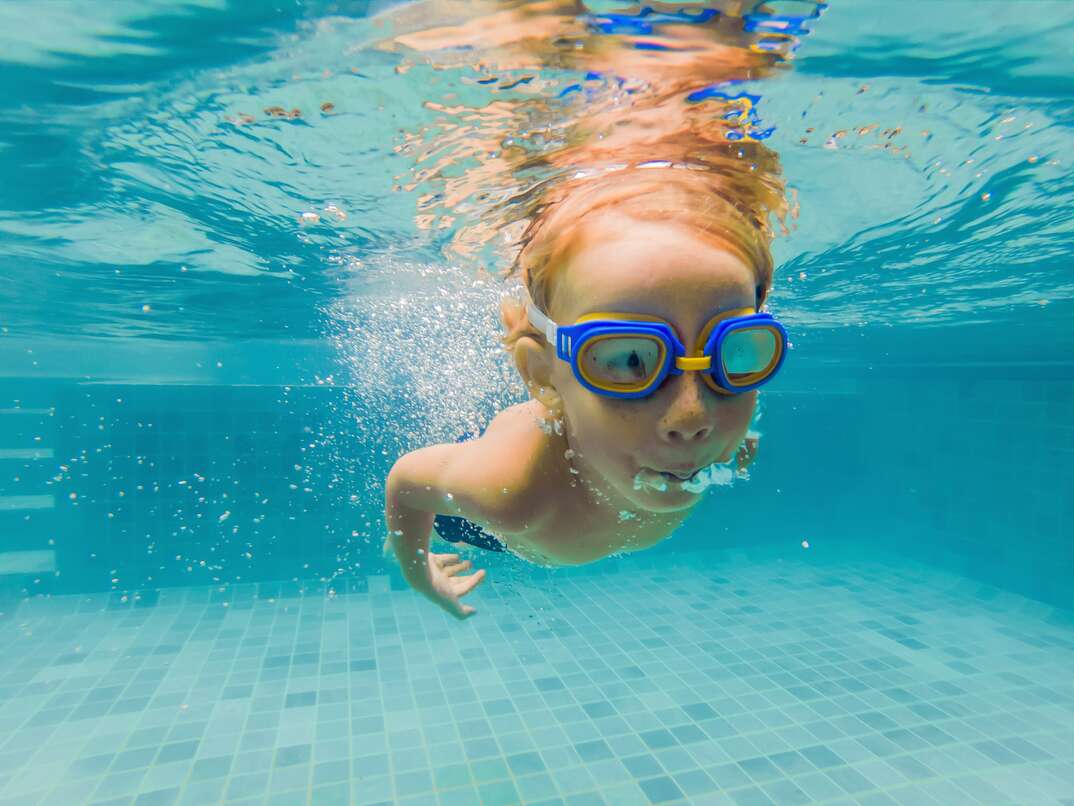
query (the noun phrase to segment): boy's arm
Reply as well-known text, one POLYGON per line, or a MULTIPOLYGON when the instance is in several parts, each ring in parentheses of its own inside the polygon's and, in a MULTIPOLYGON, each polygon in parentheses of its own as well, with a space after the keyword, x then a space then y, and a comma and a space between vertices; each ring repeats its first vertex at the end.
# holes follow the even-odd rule
POLYGON ((458 555, 433 555, 429 553, 430 535, 436 513, 457 515, 506 530, 514 528, 517 514, 512 511, 512 503, 517 497, 502 494, 506 481, 504 471, 485 439, 463 443, 436 445, 407 454, 398 460, 389 473, 386 485, 386 516, 389 534, 385 546, 394 550, 404 577, 413 588, 460 618, 473 615, 474 609, 460 603, 457 598, 468 592, 484 578, 485 572, 481 570, 469 576, 457 577, 458 572, 469 567, 469 561, 458 563, 443 561, 456 559, 458 555))

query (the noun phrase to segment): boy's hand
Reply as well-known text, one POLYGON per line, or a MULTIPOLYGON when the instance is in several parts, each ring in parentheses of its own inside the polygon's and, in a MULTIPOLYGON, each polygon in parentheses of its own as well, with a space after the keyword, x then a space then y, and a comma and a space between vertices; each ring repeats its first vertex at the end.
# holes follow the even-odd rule
POLYGON ((459 554, 438 554, 430 552, 428 556, 429 579, 427 587, 423 585, 417 590, 460 620, 464 620, 477 612, 474 608, 459 602, 460 597, 470 592, 485 578, 486 571, 481 569, 471 575, 459 576, 460 572, 469 569, 472 565, 471 560, 459 561, 459 554))

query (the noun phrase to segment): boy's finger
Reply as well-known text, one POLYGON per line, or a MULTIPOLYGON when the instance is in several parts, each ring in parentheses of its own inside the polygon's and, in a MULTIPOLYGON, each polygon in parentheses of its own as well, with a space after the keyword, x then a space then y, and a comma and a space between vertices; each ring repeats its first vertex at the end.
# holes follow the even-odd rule
POLYGON ((485 569, 480 569, 472 575, 460 578, 456 582, 455 591, 457 596, 462 596, 469 592, 484 579, 486 573, 485 569))
POLYGON ((464 620, 470 617, 476 613, 476 610, 472 607, 467 606, 463 605, 456 615, 460 620, 464 620))
POLYGON ((459 620, 463 620, 476 612, 474 608, 460 602, 457 597, 445 597, 437 600, 441 607, 459 620))
POLYGON ((447 575, 451 576, 469 568, 472 566, 472 561, 468 559, 467 560, 449 565, 445 565, 442 569, 447 575))

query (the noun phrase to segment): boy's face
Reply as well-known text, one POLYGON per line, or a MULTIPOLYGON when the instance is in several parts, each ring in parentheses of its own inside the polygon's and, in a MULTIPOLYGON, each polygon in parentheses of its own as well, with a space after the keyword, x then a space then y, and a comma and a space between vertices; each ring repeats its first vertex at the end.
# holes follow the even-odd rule
MULTIPOLYGON (((712 463, 730 461, 747 432, 756 401, 756 391, 727 397, 711 390, 696 371, 669 376, 652 395, 638 399, 617 399, 594 394, 579 384, 567 362, 554 360, 551 381, 562 399, 565 418, 577 459, 638 508, 656 512, 669 512, 694 506, 701 494, 688 492, 672 474, 683 476, 712 463), (641 470, 668 474, 666 489, 635 488, 634 479, 641 470)), ((581 315, 597 312, 638 313, 656 316, 669 322, 690 350, 704 326, 715 314, 731 309, 753 308, 756 303, 756 279, 753 270, 730 252, 675 225, 664 222, 647 223, 606 212, 587 225, 583 243, 556 281, 550 303, 552 319, 562 324, 573 324, 581 315)))

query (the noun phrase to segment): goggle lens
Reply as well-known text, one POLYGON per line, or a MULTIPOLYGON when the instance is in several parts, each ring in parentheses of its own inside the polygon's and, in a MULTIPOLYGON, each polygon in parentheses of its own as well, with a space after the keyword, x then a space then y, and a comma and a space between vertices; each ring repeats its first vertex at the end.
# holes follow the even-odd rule
POLYGON ((723 371, 728 383, 734 386, 747 386, 765 378, 778 363, 782 349, 782 341, 774 328, 765 325, 735 329, 723 338, 720 354, 723 371))
POLYGON ((625 392, 639 391, 647 387, 660 372, 665 360, 665 346, 660 339, 641 335, 597 336, 584 344, 578 359, 578 367, 587 381, 598 388, 614 391, 625 392))

